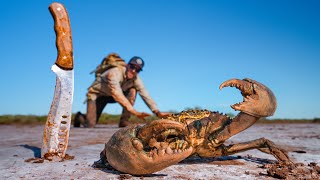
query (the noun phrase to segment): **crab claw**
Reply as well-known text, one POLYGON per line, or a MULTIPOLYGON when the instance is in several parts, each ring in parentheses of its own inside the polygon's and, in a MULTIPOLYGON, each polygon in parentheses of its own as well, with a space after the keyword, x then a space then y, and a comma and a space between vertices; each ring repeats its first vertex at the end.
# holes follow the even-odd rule
POLYGON ((230 106, 235 110, 237 110, 248 114, 257 117, 265 117, 273 115, 276 109, 277 105, 276 99, 273 93, 269 88, 262 84, 254 80, 247 78, 246 78, 242 80, 236 79, 231 79, 226 81, 221 84, 219 88, 221 89, 225 87, 235 87, 240 90, 242 95, 244 98, 243 102, 232 105, 230 106))
POLYGON ((181 125, 176 123, 171 124, 172 121, 168 120, 156 120, 142 127, 131 127, 122 129, 116 132, 110 139, 106 145, 105 150, 107 159, 111 166, 120 171, 126 173, 137 175, 150 174, 154 172, 159 171, 169 166, 177 163, 191 155, 193 153, 193 149, 186 141, 177 139, 180 133, 180 136, 182 132, 181 125), (155 135, 154 132, 160 133, 155 135), (145 136, 148 135, 148 138, 145 136))

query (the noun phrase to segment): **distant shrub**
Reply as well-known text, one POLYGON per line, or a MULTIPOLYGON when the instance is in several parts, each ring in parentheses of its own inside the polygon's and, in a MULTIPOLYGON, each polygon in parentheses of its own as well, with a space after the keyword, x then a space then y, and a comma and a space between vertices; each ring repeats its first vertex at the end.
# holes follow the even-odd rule
POLYGON ((234 118, 236 116, 232 113, 226 113, 227 116, 231 118, 234 118))
POLYGON ((0 116, 0 124, 41 124, 46 122, 47 116, 43 116, 29 115, 2 115, 4 116, 0 116))
MULTIPOLYGON (((47 116, 27 115, 3 115, 1 116, 0 117, 0 125, 9 124, 24 124, 22 125, 31 124, 29 125, 38 124, 43 124, 47 121, 47 116)), ((320 118, 308 119, 270 119, 262 118, 256 123, 320 123, 320 118)), ((100 118, 99 120, 99 124, 115 124, 119 122, 121 115, 115 115, 104 113, 103 113, 100 118)), ((148 117, 145 121, 140 119, 135 116, 132 115, 129 121, 140 123, 143 123, 151 121, 156 119, 160 119, 155 116, 148 117)), ((228 117, 234 118, 234 115, 231 113, 227 113, 228 117)), ((74 114, 72 116, 72 122, 71 122, 73 125, 74 114)), ((173 113, 177 112, 171 111, 169 112, 173 113)))
POLYGON ((320 123, 320 118, 314 118, 312 122, 315 123, 320 123))
POLYGON ((271 123, 312 123, 314 122, 310 119, 270 119, 262 118, 256 123, 262 123, 266 124, 271 123))

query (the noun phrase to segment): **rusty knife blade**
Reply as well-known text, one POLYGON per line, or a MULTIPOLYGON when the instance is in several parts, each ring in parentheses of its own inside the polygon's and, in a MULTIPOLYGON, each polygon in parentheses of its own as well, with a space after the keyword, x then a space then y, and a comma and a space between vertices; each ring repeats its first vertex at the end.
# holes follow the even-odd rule
POLYGON ((44 129, 43 140, 41 152, 41 157, 49 160, 58 161, 62 160, 65 157, 68 144, 69 134, 71 121, 74 84, 73 55, 72 38, 69 17, 65 7, 59 3, 53 3, 48 7, 54 20, 54 27, 56 35, 56 46, 58 51, 58 55, 55 63, 51 69, 56 75, 56 83, 53 100, 50 109, 44 129))

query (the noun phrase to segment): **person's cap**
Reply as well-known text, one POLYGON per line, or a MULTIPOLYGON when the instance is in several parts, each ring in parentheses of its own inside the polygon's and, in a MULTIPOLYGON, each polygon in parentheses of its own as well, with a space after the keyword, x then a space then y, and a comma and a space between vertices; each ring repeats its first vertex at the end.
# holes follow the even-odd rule
POLYGON ((137 66, 142 70, 143 66, 144 66, 144 62, 143 59, 137 56, 132 57, 129 61, 129 64, 133 64, 137 66))

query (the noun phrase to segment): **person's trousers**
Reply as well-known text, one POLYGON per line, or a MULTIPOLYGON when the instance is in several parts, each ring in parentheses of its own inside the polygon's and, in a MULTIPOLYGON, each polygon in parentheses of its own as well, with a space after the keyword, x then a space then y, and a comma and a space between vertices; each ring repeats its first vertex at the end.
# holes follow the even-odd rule
MULTIPOLYGON (((95 126, 98 122, 103 110, 108 103, 115 103, 116 101, 110 96, 100 96, 95 100, 88 100, 87 103, 87 111, 86 118, 84 126, 87 127, 91 128, 95 126)), ((134 105, 136 97, 136 89, 134 88, 130 88, 128 91, 124 92, 124 94, 131 104, 134 105)), ((120 123, 122 123, 129 120, 131 113, 127 110, 124 108, 123 108, 121 117, 120 118, 120 123)))

